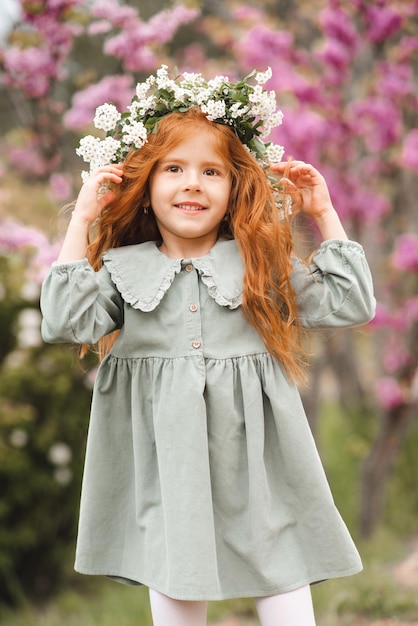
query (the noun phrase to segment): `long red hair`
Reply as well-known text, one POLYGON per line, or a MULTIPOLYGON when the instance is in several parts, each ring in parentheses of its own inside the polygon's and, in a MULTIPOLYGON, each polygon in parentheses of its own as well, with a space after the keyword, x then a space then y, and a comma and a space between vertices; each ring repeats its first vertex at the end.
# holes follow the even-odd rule
MULTIPOLYGON (((290 280, 292 265, 290 259, 293 245, 289 217, 285 215, 280 218, 273 190, 263 170, 240 141, 229 126, 208 121, 199 108, 195 107, 184 113, 171 113, 161 119, 156 133, 149 134, 147 143, 139 150, 131 152, 125 160, 123 168, 124 180, 115 190, 116 197, 102 213, 95 235, 88 248, 87 256, 94 269, 100 269, 102 255, 106 249, 150 241, 161 241, 161 236, 151 209, 145 214, 142 207, 150 205, 149 182, 156 165, 170 150, 203 127, 212 131, 220 155, 231 168, 231 196, 226 220, 221 223, 219 236, 235 239, 243 260, 245 269, 243 299, 243 311, 250 324, 259 332, 269 352, 281 363, 292 379, 302 378, 305 355, 301 341, 301 333, 295 297, 290 280)), ((100 339, 98 347, 100 358, 108 353, 116 338, 117 332, 100 339)))

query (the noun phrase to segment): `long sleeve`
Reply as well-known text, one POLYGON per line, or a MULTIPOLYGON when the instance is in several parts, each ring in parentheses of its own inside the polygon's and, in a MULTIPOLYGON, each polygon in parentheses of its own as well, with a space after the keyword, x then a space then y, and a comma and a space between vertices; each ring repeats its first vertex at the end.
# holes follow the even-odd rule
POLYGON ((371 275, 362 246, 355 241, 335 240, 328 240, 323 242, 313 257, 310 268, 295 260, 292 278, 292 284, 297 296, 297 301, 301 325, 309 327, 346 327, 364 324, 371 320, 374 316, 376 303, 373 293, 373 284, 371 275))
POLYGON ((123 319, 123 301, 111 280, 107 270, 104 266, 99 272, 95 272, 86 259, 65 263, 57 263, 52 266, 42 286, 40 306, 43 318, 41 331, 44 341, 51 343, 65 342, 70 343, 95 343, 103 336, 121 327, 123 319))

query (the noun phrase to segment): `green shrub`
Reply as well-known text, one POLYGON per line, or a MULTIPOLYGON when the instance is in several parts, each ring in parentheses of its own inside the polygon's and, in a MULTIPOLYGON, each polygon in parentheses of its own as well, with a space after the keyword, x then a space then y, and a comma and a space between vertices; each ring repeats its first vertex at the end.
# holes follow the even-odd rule
POLYGON ((3 251, 0 262, 0 494, 0 603, 17 604, 25 598, 37 599, 46 596, 56 589, 69 567, 74 549, 82 468, 91 393, 90 372, 93 361, 79 363, 76 349, 60 345, 44 345, 40 337, 39 284, 35 279, 36 259, 40 248, 26 243, 3 251))

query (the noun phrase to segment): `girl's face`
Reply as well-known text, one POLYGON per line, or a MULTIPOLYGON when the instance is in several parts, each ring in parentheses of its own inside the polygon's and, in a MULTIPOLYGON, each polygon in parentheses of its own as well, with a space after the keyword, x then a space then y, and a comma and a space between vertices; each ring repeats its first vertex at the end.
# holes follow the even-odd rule
POLYGON ((216 141, 209 129, 199 127, 196 135, 180 143, 166 154, 157 164, 150 182, 150 201, 163 241, 160 250, 171 258, 188 258, 206 255, 216 241, 220 224, 227 211, 231 189, 231 176, 229 167, 216 148, 216 141))

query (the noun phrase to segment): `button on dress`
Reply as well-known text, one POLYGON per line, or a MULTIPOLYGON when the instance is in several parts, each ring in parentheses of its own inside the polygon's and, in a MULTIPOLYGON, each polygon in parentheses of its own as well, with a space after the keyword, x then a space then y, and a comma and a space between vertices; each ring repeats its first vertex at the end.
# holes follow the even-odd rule
MULTIPOLYGON (((334 504, 297 389, 276 360, 267 351, 257 331, 247 323, 242 312, 243 264, 235 241, 218 241, 204 258, 171 259, 160 252, 154 241, 106 251, 101 271, 95 273, 86 260, 53 264, 41 291, 42 333, 46 342, 95 343, 103 335, 120 328, 118 339, 99 367, 94 387, 83 482, 75 568, 81 573, 106 575, 124 582, 144 584, 171 597, 186 600, 213 600, 237 597, 256 597, 286 592, 310 583, 360 572, 362 563, 349 533, 334 504)), ((313 327, 339 327, 363 324, 372 319, 375 304, 370 273, 361 245, 351 241, 332 240, 322 243, 308 268, 295 259, 292 278, 303 326, 313 327)))

